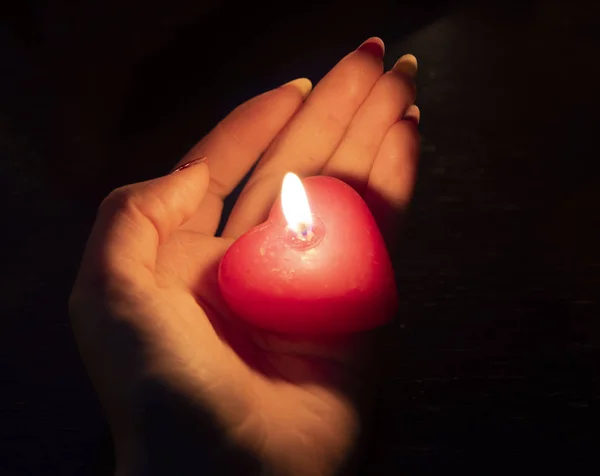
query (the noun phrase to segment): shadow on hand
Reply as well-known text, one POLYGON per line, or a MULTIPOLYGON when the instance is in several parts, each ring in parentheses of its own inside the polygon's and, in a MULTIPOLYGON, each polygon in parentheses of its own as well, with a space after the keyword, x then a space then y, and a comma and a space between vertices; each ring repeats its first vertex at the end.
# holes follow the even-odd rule
POLYGON ((138 474, 149 475, 162 475, 171 474, 181 476, 204 474, 217 475, 228 475, 237 474, 244 475, 259 474, 261 467, 257 459, 225 438, 225 432, 220 428, 213 415, 187 398, 179 394, 171 388, 157 381, 151 381, 146 384, 143 390, 144 396, 137 413, 140 424, 140 444, 148 458, 142 463, 138 474))

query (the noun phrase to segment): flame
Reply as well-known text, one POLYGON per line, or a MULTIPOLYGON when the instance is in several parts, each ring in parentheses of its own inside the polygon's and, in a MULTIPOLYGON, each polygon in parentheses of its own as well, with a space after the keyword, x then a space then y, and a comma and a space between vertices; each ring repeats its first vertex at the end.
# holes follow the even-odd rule
POLYGON ((283 214, 287 221, 289 228, 297 233, 305 234, 311 230, 313 221, 311 211, 305 190, 299 177, 293 173, 287 173, 283 180, 281 195, 281 199, 283 214))

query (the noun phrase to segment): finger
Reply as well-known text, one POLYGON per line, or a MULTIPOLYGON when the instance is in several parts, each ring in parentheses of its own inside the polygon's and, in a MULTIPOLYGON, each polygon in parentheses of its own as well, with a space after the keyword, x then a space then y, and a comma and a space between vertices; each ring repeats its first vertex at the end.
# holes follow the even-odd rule
POLYGON ((406 112, 403 117, 403 120, 409 120, 413 122, 414 124, 418 125, 420 121, 420 111, 419 107, 415 105, 411 105, 406 112))
POLYGON ((409 203, 414 188, 420 144, 418 131, 415 122, 411 119, 399 121, 390 128, 381 145, 369 176, 367 188, 364 197, 378 224, 387 242, 392 243, 399 223, 399 219, 409 203))
POLYGON ((362 354, 367 339, 365 337, 370 333, 362 333, 354 335, 332 336, 313 336, 309 337, 292 335, 287 335, 255 329, 251 329, 248 333, 249 338, 263 351, 282 354, 293 354, 298 356, 315 357, 324 358, 334 360, 344 364, 351 364, 357 356, 362 354))
POLYGON ((187 153, 180 163, 184 163, 197 157, 210 157, 211 176, 207 196, 199 208, 197 216, 191 219, 186 228, 211 234, 215 232, 219 222, 224 198, 229 195, 272 141, 301 105, 312 89, 312 83, 307 78, 300 78, 256 97, 239 106, 222 121, 202 140, 187 153))
POLYGON ((209 173, 207 165, 200 159, 167 176, 148 181, 119 188, 112 192, 102 203, 84 254, 81 270, 84 278, 104 281, 108 278, 132 279, 138 281, 144 279, 153 279, 158 245, 166 242, 174 231, 195 213, 206 192, 209 181, 209 173))
POLYGON ((392 70, 385 74, 379 79, 371 92, 354 117, 343 140, 325 166, 322 173, 342 179, 362 194, 366 186, 371 169, 379 148, 389 128, 401 118, 413 102, 415 98, 414 78, 417 68, 416 58, 412 55, 404 55, 397 61, 392 70))
POLYGON ((366 98, 382 72, 383 42, 377 38, 371 38, 343 59, 319 82, 303 107, 280 135, 261 160, 236 204, 223 233, 227 237, 237 237, 264 219, 278 191, 284 174, 291 171, 303 176, 318 174, 338 145, 355 113, 366 98))

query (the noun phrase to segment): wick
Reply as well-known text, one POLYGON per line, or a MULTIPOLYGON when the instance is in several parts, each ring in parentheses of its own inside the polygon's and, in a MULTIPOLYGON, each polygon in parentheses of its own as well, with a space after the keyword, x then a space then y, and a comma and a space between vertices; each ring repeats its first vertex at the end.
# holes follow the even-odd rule
POLYGON ((312 231, 312 227, 309 226, 304 223, 300 223, 299 226, 298 238, 302 239, 302 240, 306 241, 312 238, 313 234, 312 231))

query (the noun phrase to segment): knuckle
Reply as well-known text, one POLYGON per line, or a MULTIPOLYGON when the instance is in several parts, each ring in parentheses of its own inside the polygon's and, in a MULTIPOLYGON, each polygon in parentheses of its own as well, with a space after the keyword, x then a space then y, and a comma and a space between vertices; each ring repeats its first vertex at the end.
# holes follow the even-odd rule
POLYGON ((109 217, 124 216, 136 221, 142 216, 148 216, 149 212, 161 210, 158 200, 153 200, 152 196, 146 197, 141 201, 139 191, 134 189, 131 185, 117 188, 110 193, 102 202, 99 208, 99 215, 103 215, 109 217))
POLYGON ((168 206, 163 196, 153 193, 149 188, 144 188, 144 184, 135 184, 118 188, 112 191, 103 201, 100 206, 98 214, 106 220, 113 220, 119 217, 133 223, 149 223, 156 231, 163 240, 163 224, 168 222, 171 219, 168 206))
POLYGON ((322 129, 323 133, 328 135, 331 134, 331 136, 340 136, 344 133, 348 126, 348 121, 341 113, 337 111, 332 110, 327 112, 322 129))
POLYGON ((100 206, 100 210, 102 211, 106 210, 111 211, 115 211, 119 210, 126 209, 131 206, 134 196, 130 186, 123 186, 125 187, 120 187, 112 191, 102 202, 100 206))

